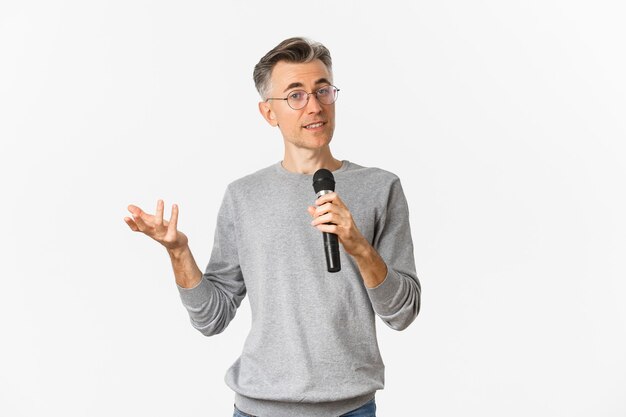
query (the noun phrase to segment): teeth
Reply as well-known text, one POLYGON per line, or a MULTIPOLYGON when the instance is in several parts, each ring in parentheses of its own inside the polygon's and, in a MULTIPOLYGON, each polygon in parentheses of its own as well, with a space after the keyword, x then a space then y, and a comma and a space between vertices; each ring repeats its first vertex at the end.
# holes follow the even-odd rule
POLYGON ((323 122, 318 122, 320 123, 316 123, 305 126, 305 128, 315 128, 319 127, 323 125, 323 122))

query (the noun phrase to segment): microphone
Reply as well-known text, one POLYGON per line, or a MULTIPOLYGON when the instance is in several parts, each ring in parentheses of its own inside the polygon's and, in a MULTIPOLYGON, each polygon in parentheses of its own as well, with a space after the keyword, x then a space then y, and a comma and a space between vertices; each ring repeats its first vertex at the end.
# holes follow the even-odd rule
MULTIPOLYGON (((339 252, 339 244, 337 235, 332 233, 323 232, 324 252, 325 250, 327 268, 328 272, 337 272, 341 270, 339 252)), ((335 190, 335 181, 332 173, 326 169, 318 169, 313 176, 313 188, 318 198, 335 190)))

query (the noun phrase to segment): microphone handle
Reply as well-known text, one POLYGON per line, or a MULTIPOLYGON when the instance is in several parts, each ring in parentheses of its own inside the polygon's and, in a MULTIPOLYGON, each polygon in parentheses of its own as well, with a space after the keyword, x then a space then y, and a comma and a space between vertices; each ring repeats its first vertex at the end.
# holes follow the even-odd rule
MULTIPOLYGON (((328 272, 339 272, 341 269, 339 251, 339 244, 337 235, 332 233, 324 232, 323 233, 324 249, 326 258, 327 268, 328 272)), ((326 194, 333 192, 332 190, 320 190, 316 195, 318 198, 326 194)))
POLYGON ((324 249, 325 251, 327 267, 328 272, 337 272, 341 270, 339 251, 339 244, 337 235, 332 233, 324 232, 323 233, 324 249))

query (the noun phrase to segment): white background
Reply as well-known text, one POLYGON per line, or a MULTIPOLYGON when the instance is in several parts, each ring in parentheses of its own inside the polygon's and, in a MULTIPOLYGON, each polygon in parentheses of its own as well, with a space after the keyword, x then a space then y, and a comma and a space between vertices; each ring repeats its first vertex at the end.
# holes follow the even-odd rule
POLYGON ((222 381, 226 370, 239 354, 251 320, 246 301, 225 333, 208 339, 192 329, 175 287, 167 254, 155 241, 130 231, 123 221, 129 202, 153 212, 158 197, 181 206, 180 224, 202 270, 209 259, 217 210, 228 182, 282 159, 282 136, 259 117, 251 73, 256 61, 283 38, 301 35, 323 42, 333 53, 335 82, 341 89, 332 149, 338 158, 393 171, 401 177, 410 208, 416 260, 423 288, 422 313, 404 333, 391 330, 378 321, 380 346, 386 365, 386 388, 377 395, 380 416, 622 416, 626 414, 625 186, 626 93, 625 8, 620 1, 537 1, 335 2, 83 1, 4 1, 0 5, 0 162, 2 238, 0 242, 0 416, 229 416, 234 395, 222 381))

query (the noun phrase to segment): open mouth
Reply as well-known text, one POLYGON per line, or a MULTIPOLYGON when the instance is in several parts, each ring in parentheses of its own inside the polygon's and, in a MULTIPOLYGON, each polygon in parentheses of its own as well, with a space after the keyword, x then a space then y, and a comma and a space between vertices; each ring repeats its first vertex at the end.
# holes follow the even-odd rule
POLYGON ((325 125, 327 123, 325 122, 316 122, 304 126, 305 129, 316 129, 321 127, 325 125))

